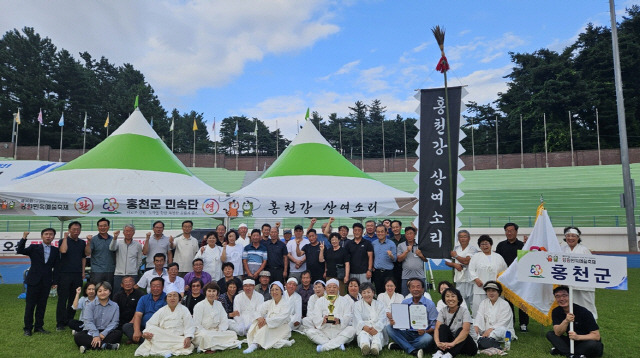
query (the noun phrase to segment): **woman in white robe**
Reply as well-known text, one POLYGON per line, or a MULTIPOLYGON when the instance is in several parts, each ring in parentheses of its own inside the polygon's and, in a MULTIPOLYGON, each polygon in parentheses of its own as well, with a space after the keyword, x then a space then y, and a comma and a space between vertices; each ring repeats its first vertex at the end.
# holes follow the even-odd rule
MULTIPOLYGON (((487 281, 484 286, 487 296, 479 305, 478 311, 474 313, 473 335, 479 339, 483 337, 495 340, 498 343, 503 342, 507 331, 511 332, 511 340, 517 339, 513 325, 513 313, 507 301, 500 297, 502 290, 501 284, 495 281, 487 281)), ((482 344, 478 341, 479 348, 482 344)))
POLYGON ((317 300, 310 316, 312 317, 313 327, 304 332, 313 342, 317 344, 316 351, 318 352, 327 351, 338 348, 344 351, 345 349, 344 345, 352 341, 356 332, 352 324, 354 300, 348 295, 344 296, 339 296, 339 281, 336 279, 331 279, 327 281, 327 295, 317 300), (328 296, 335 296, 333 303, 329 300, 328 296), (330 322, 330 315, 333 315, 334 323, 330 322), (333 310, 328 309, 330 305, 333 305, 333 310))
POLYGON ((245 336, 250 326, 259 316, 259 310, 264 301, 264 297, 261 293, 255 292, 255 281, 252 279, 245 279, 243 282, 243 292, 239 293, 234 299, 232 316, 233 315, 233 320, 229 320, 229 327, 239 335, 241 336, 245 336))
POLYGON ((499 273, 507 269, 506 263, 501 255, 492 251, 493 239, 488 235, 481 235, 478 240, 478 245, 482 251, 473 255, 469 264, 469 271, 470 279, 475 282, 474 288, 473 307, 473 316, 475 317, 477 311, 480 304, 487 296, 482 286, 487 282, 492 280, 496 280, 499 273))
POLYGON ((388 278, 385 282, 385 291, 377 296, 377 301, 385 305, 385 307, 389 312, 391 308, 391 304, 396 303, 402 303, 404 297, 399 293, 395 292, 397 286, 393 278, 388 278))
POLYGON ((135 352, 135 356, 150 356, 157 355, 161 356, 182 355, 187 355, 192 353, 194 346, 191 341, 194 336, 195 328, 192 317, 187 307, 180 304, 180 296, 178 288, 172 284, 169 292, 166 297, 167 305, 161 308, 147 321, 146 326, 142 334, 144 341, 135 352))
POLYGON ((387 340, 383 333, 383 329, 388 324, 387 315, 386 305, 374 299, 374 289, 371 283, 366 282, 361 285, 361 290, 362 300, 355 302, 353 309, 354 326, 357 336, 357 342, 363 355, 378 355, 383 346, 387 344, 387 340))
POLYGON ((222 262, 221 257, 223 248, 217 245, 218 236, 216 232, 213 231, 208 233, 207 238, 207 245, 200 248, 194 258, 202 258, 204 265, 203 271, 209 273, 212 278, 212 282, 215 282, 222 278, 222 262))
POLYGON ((198 352, 202 352, 213 353, 213 351, 222 350, 233 348, 240 348, 241 343, 238 339, 237 334, 229 329, 227 314, 222 305, 218 300, 219 286, 215 282, 210 282, 205 287, 206 299, 198 303, 194 308, 194 323, 196 327, 196 332, 193 342, 198 348, 198 352))
POLYGON ((313 287, 314 289, 314 294, 309 299, 307 303, 307 316, 302 319, 303 331, 309 328, 313 328, 313 323, 311 318, 311 314, 315 306, 317 300, 325 295, 325 285, 324 281, 320 280, 316 280, 313 287))
MULTIPOLYGON (((577 227, 569 226, 564 229, 565 240, 566 244, 561 245, 562 252, 583 255, 592 255, 591 251, 585 246, 581 244, 581 237, 580 239, 581 232, 577 227)), ((591 312, 596 320, 598 318, 596 305, 595 304, 595 289, 587 287, 573 287, 573 303, 584 307, 591 312)))
POLYGON ((287 281, 284 294, 285 298, 289 301, 291 312, 291 319, 289 324, 292 331, 303 332, 302 319, 302 297, 296 292, 297 286, 297 279, 294 277, 290 277, 287 281))
POLYGON ((250 346, 242 352, 246 354, 251 353, 260 347, 264 349, 276 348, 280 348, 292 345, 296 341, 288 339, 291 337, 291 329, 289 325, 291 317, 291 309, 288 301, 284 296, 284 286, 279 281, 275 281, 270 286, 270 291, 272 298, 262 304, 259 310, 259 317, 252 323, 247 334, 247 342, 250 346))

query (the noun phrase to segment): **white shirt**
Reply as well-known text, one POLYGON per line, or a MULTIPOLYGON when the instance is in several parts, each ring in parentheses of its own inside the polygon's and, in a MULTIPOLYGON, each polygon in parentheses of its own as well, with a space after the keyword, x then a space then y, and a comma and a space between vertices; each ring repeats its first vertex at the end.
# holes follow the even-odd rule
MULTIPOLYGON (((165 281, 164 287, 165 286, 166 287, 169 279, 168 275, 167 270, 163 268, 163 270, 162 275, 158 275, 155 269, 156 268, 152 269, 145 272, 137 283, 137 286, 142 288, 146 288, 147 289, 147 293, 150 293, 150 283, 153 278, 158 277, 162 277, 165 281)), ((184 285, 182 288, 184 289, 184 285)))
MULTIPOLYGON (((566 253, 570 253, 582 255, 592 255, 591 251, 585 246, 580 243, 577 244, 573 249, 573 251, 566 243, 562 243, 564 244, 561 244, 561 248, 562 252, 566 253)), ((574 290, 587 291, 595 291, 595 288, 585 287, 573 287, 574 290)))
POLYGON ((239 317, 243 319, 246 323, 250 323, 259 317, 259 311, 260 306, 264 301, 264 296, 256 291, 253 292, 251 299, 248 298, 244 291, 243 291, 235 296, 233 307, 234 311, 238 311, 240 315, 239 317))
POLYGON ((358 301, 354 303, 353 311, 354 327, 358 333, 362 330, 364 326, 369 326, 374 328, 380 333, 382 330, 388 323, 386 314, 388 311, 385 304, 374 299, 370 305, 363 300, 358 301))
MULTIPOLYGON (((463 251, 461 245, 456 245, 454 249, 456 252, 457 256, 464 258, 465 257, 473 257, 477 253, 481 251, 478 248, 470 244, 469 243, 463 251)), ((459 282, 468 282, 473 281, 469 277, 468 269, 468 265, 462 264, 463 268, 461 272, 454 268, 454 282, 458 283, 459 282)), ((453 262, 461 264, 462 263, 456 259, 453 262)))
POLYGON ((179 276, 176 276, 175 281, 171 282, 169 276, 167 275, 166 279, 165 277, 165 282, 163 292, 168 293, 169 293, 170 285, 173 284, 177 287, 181 296, 185 295, 184 294, 185 282, 183 278, 179 276))
POLYGON ((389 297, 389 296, 386 291, 381 293, 377 296, 377 301, 385 305, 386 310, 390 310, 391 304, 397 303, 401 303, 404 299, 404 297, 400 294, 396 292, 395 291, 391 297, 389 297))
POLYGON ((178 304, 172 312, 168 305, 162 307, 147 321, 145 331, 151 326, 155 326, 166 330, 178 336, 190 337, 193 338, 195 331, 195 326, 191 315, 187 307, 180 304, 178 304))
MULTIPOLYGON (((292 238, 286 245, 287 247, 287 251, 291 254, 293 258, 297 260, 301 260, 304 256, 298 256, 296 251, 297 245, 296 240, 292 238)), ((290 272, 302 272, 306 271, 307 266, 306 261, 298 268, 296 268, 296 264, 291 261, 289 265, 290 269, 290 272)), ((310 244, 307 238, 303 238, 300 243, 300 251, 306 244, 310 244)))
POLYGON ((515 335, 513 324, 513 314, 507 301, 499 297, 494 305, 489 298, 484 299, 480 304, 477 312, 475 312, 475 317, 473 325, 478 327, 481 332, 483 332, 490 328, 494 328, 503 327, 512 333, 512 339, 515 335))
POLYGON ((226 311, 220 302, 216 300, 212 304, 206 299, 195 305, 193 315, 194 323, 197 329, 224 331, 228 329, 228 319, 226 311))
MULTIPOLYGON (((472 258, 469 265, 469 276, 470 280, 474 280, 478 278, 482 281, 483 285, 488 281, 497 279, 497 274, 507 269, 506 263, 501 255, 491 251, 491 255, 487 255, 483 252, 477 252, 472 258)), ((473 284, 474 294, 484 294, 485 292, 483 288, 473 284)))
POLYGON ((227 244, 226 249, 226 261, 223 262, 229 262, 233 263, 234 267, 234 271, 233 276, 238 277, 243 276, 244 272, 242 260, 242 254, 244 250, 244 246, 236 241, 235 245, 231 246, 227 244))
POLYGON ((236 240, 236 245, 238 245, 243 248, 250 244, 250 240, 251 239, 247 238, 238 237, 236 240))
POLYGON ((204 253, 199 249, 196 254, 194 258, 200 258, 204 261, 204 266, 203 270, 210 274, 214 282, 222 278, 221 259, 222 247, 215 245, 213 248, 206 244, 205 248, 204 253))
POLYGON ((302 323, 302 299, 300 295, 295 291, 290 297, 286 289, 284 295, 289 301, 290 308, 291 312, 290 317, 291 315, 291 325, 294 329, 293 325, 295 322, 302 323))
POLYGON ((175 251, 173 258, 174 262, 178 263, 180 272, 187 272, 191 271, 192 266, 194 258, 199 248, 199 241, 192 236, 188 239, 183 236, 174 239, 175 251))

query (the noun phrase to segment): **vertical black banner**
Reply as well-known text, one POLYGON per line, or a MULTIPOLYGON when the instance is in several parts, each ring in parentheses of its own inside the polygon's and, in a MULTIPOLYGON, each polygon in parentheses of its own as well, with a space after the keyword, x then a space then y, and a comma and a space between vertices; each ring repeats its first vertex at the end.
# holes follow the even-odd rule
POLYGON ((449 120, 447 124, 447 109, 445 103, 445 88, 422 89, 420 97, 420 154, 419 177, 419 248, 427 258, 449 258, 455 229, 458 164, 458 156, 461 107, 462 87, 449 87, 447 91, 449 120))

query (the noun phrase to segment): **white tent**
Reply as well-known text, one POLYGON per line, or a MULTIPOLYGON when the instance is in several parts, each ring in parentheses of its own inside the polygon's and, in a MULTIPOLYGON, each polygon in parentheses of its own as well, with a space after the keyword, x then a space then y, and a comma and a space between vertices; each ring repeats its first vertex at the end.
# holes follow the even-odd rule
POLYGON ((14 182, 0 188, 0 201, 14 202, 12 210, 0 210, 0 215, 84 216, 120 215, 125 216, 225 216, 219 212, 219 201, 225 194, 207 185, 192 174, 177 158, 162 141, 137 108, 121 126, 99 145, 80 157, 51 171, 31 179, 14 182))
POLYGON ((233 199, 229 205, 239 206, 238 216, 273 217, 325 217, 329 216, 348 217, 392 216, 417 216, 413 208, 418 200, 411 194, 394 188, 375 180, 352 164, 333 148, 322 136, 310 121, 307 121, 298 135, 282 154, 258 179, 231 195, 233 199))

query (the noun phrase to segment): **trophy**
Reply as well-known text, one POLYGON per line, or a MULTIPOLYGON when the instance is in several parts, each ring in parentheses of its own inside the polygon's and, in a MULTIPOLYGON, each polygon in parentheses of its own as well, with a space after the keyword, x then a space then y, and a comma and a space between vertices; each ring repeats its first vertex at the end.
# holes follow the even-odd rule
POLYGON ((337 295, 328 295, 326 296, 329 303, 328 307, 329 313, 327 317, 327 323, 331 324, 335 324, 335 318, 333 314, 335 307, 334 303, 337 298, 337 295))

